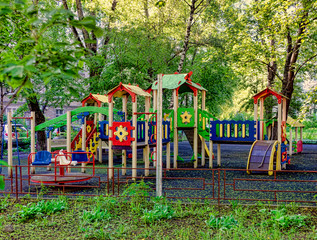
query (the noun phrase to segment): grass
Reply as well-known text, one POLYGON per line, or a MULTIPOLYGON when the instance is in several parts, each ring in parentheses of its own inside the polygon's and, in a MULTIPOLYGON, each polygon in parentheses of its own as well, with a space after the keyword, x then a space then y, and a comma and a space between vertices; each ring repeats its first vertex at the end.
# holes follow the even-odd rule
POLYGON ((130 185, 125 192, 126 198, 117 198, 109 196, 102 196, 90 198, 81 197, 71 200, 64 197, 46 200, 41 199, 33 200, 29 198, 21 199, 19 204, 7 198, 1 199, 0 232, 0 239, 253 239, 317 239, 317 209, 300 207, 295 204, 272 206, 261 204, 247 206, 240 205, 238 201, 232 201, 230 206, 215 206, 207 201, 200 203, 188 200, 184 202, 180 201, 172 202, 164 198, 155 198, 143 197, 147 192, 147 184, 142 183, 130 185), (2 231, 10 224, 15 230, 11 233, 2 231))

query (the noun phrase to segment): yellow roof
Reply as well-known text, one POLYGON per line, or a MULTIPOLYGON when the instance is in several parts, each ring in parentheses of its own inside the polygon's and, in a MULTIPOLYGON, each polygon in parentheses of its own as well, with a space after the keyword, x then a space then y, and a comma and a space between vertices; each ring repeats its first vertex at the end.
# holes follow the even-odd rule
POLYGON ((90 93, 89 95, 82 100, 82 102, 91 103, 93 103, 97 101, 104 103, 108 103, 108 97, 105 95, 94 94, 90 93))
POLYGON ((150 97, 151 97, 151 94, 150 94, 142 89, 143 88, 137 87, 139 86, 124 84, 120 83, 120 85, 112 89, 107 93, 110 95, 111 95, 110 93, 118 88, 121 90, 117 90, 114 94, 113 97, 122 97, 122 96, 127 94, 128 92, 128 91, 133 93, 139 96, 150 97))
POLYGON ((306 127, 304 125, 300 123, 296 120, 292 118, 289 116, 288 116, 287 120, 287 124, 291 126, 292 127, 306 127))

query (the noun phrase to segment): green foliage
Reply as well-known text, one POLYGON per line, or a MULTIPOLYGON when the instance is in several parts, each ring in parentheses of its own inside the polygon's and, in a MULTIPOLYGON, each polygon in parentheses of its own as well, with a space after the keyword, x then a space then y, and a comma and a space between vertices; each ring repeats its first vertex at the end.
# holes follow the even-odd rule
POLYGON ((208 227, 214 228, 214 229, 222 231, 228 230, 233 228, 237 227, 238 223, 234 218, 232 215, 219 217, 216 217, 212 214, 211 213, 209 220, 207 220, 205 221, 208 227))
POLYGON ((155 204, 153 208, 153 210, 149 210, 145 209, 142 218, 145 223, 152 223, 158 220, 165 219, 171 219, 175 216, 175 212, 172 208, 172 207, 168 205, 156 204, 155 204))
POLYGON ((271 210, 265 209, 261 209, 260 212, 265 215, 269 217, 264 223, 264 225, 269 226, 277 227, 283 229, 287 229, 291 227, 300 228, 306 225, 305 219, 307 219, 307 216, 304 216, 299 214, 295 215, 291 215, 287 214, 287 210, 284 206, 280 209, 271 210))
POLYGON ((132 211, 136 213, 141 213, 143 209, 144 206, 148 203, 147 199, 149 198, 149 194, 150 186, 142 180, 141 182, 135 182, 129 185, 124 191, 122 195, 130 198, 129 199, 130 206, 132 211))
POLYGON ((9 196, 6 197, 0 200, 0 212, 4 211, 8 206, 10 204, 8 202, 9 196))
POLYGON ((107 221, 111 219, 111 215, 108 211, 107 209, 102 210, 100 207, 96 207, 94 210, 90 211, 84 211, 81 217, 81 219, 84 225, 86 223, 103 222, 107 221))
POLYGON ((29 203, 26 205, 22 206, 21 210, 18 212, 19 220, 19 221, 24 222, 30 219, 33 219, 37 217, 43 217, 49 215, 66 210, 67 208, 68 210, 68 202, 66 198, 58 198, 60 199, 55 199, 44 201, 46 200, 42 200, 36 203, 29 203))

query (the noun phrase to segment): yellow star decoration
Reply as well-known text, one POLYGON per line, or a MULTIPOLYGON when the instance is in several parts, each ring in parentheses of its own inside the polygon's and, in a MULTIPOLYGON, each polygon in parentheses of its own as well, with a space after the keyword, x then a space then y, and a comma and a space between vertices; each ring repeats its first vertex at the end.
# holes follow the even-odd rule
POLYGON ((115 133, 114 131, 114 135, 116 135, 119 139, 120 142, 122 142, 126 139, 124 138, 130 134, 124 129, 124 126, 123 128, 121 124, 118 128, 118 129, 115 133))
POLYGON ((191 118, 192 116, 189 112, 185 111, 184 113, 179 116, 182 118, 182 123, 190 123, 191 118))

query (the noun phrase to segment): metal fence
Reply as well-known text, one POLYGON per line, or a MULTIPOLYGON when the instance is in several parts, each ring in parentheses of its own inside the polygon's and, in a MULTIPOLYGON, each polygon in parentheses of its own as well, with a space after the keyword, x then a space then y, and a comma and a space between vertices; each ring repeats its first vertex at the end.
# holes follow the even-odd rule
MULTIPOLYGON (((227 204, 231 201, 237 201, 247 203, 255 203, 259 201, 266 203, 295 202, 305 205, 316 206, 317 186, 317 171, 274 171, 273 176, 268 176, 266 171, 259 171, 248 174, 245 169, 205 169, 179 168, 181 169, 163 169, 163 193, 166 198, 173 199, 195 199, 201 201, 207 200, 219 204, 227 204)), ((58 195, 75 196, 91 196, 106 195, 121 196, 126 188, 133 182, 144 181, 150 186, 149 192, 150 196, 155 196, 155 169, 136 168, 138 175, 134 180, 131 176, 132 168, 126 168, 126 175, 122 175, 122 168, 95 167, 95 174, 90 166, 80 167, 71 167, 71 174, 63 176, 64 182, 45 184, 32 181, 35 179, 45 179, 49 174, 54 175, 55 171, 54 166, 48 174, 47 167, 36 167, 35 174, 28 174, 28 166, 14 166, 12 178, 5 177, 5 188, 0 194, 8 194, 17 199, 27 196, 36 196, 53 197, 58 195), (79 179, 85 179, 81 182, 75 182, 70 179, 75 176, 79 179), (112 171, 113 178, 109 178, 109 171, 112 171), (146 178, 144 175, 146 170, 149 174, 146 178), (64 179, 69 178, 70 182, 64 179), (84 169, 85 173, 80 172, 84 169)))

